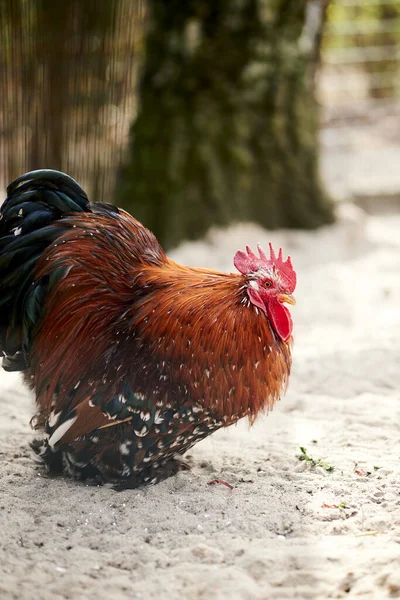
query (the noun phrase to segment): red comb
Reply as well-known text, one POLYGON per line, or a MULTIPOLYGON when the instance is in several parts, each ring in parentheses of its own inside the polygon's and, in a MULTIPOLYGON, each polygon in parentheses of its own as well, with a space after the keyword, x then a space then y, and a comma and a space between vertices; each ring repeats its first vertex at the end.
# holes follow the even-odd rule
POLYGON ((262 248, 258 245, 259 256, 253 253, 251 249, 246 245, 246 253, 239 250, 236 254, 233 261, 236 268, 243 274, 248 274, 263 269, 269 269, 274 268, 279 274, 289 292, 292 293, 296 286, 296 274, 292 266, 290 256, 283 262, 282 249, 280 249, 277 257, 271 243, 269 243, 270 253, 270 258, 268 258, 262 248))

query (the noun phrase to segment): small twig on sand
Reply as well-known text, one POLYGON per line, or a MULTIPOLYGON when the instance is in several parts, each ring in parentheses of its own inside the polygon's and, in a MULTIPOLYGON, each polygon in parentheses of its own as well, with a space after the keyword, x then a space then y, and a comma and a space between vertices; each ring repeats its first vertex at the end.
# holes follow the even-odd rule
POLYGON ((227 487, 231 490, 233 490, 233 486, 230 484, 221 479, 216 479, 209 482, 208 481, 208 485, 212 485, 219 484, 225 485, 227 487))

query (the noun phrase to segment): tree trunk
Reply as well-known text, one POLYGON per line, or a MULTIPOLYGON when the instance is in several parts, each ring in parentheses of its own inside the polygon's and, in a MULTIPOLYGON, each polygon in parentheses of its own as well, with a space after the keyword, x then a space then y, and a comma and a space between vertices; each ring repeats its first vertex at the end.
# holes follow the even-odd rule
POLYGON ((221 225, 240 220, 256 221, 268 228, 285 227, 314 228, 333 220, 332 205, 320 185, 318 173, 318 108, 314 94, 314 78, 319 56, 319 45, 325 2, 321 0, 198 0, 174 1, 150 0, 146 53, 139 92, 140 108, 138 116, 131 129, 129 156, 120 173, 117 200, 154 231, 162 243, 170 247, 183 239, 200 237, 212 224, 221 225))
POLYGON ((0 0, 0 187, 27 170, 38 168, 54 168, 67 171, 81 182, 93 199, 109 201, 114 188, 114 177, 121 160, 121 155, 128 128, 126 115, 132 112, 133 81, 136 70, 133 64, 134 42, 141 35, 143 9, 141 0, 0 0))

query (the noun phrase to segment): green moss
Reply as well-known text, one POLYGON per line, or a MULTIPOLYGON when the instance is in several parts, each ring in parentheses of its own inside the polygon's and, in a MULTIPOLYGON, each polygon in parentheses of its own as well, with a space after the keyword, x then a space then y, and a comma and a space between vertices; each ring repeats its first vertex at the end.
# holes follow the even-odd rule
POLYGON ((263 0, 194 0, 166 3, 161 0, 151 0, 145 59, 141 79, 139 113, 131 129, 129 156, 120 173, 117 200, 150 228, 166 247, 173 246, 183 239, 200 237, 212 224, 221 225, 240 220, 253 220, 267 227, 317 227, 333 220, 332 206, 321 187, 318 177, 318 108, 314 98, 314 53, 305 55, 299 42, 305 23, 306 0, 277 0, 272 4, 263 0))

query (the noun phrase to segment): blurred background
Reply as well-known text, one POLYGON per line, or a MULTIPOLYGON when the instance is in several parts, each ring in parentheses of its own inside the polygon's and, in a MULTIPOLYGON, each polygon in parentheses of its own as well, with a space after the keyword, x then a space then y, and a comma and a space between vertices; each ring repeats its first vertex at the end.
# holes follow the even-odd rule
POLYGON ((167 247, 176 246, 181 240, 200 238, 211 226, 251 220, 269 229, 286 228, 313 229, 335 221, 335 203, 351 200, 369 211, 397 209, 400 197, 400 172, 398 161, 400 146, 400 0, 169 0, 0 0, 0 188, 25 171, 37 168, 54 168, 68 172, 82 184, 92 200, 110 201, 124 207, 151 228, 167 247))

